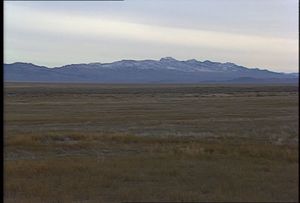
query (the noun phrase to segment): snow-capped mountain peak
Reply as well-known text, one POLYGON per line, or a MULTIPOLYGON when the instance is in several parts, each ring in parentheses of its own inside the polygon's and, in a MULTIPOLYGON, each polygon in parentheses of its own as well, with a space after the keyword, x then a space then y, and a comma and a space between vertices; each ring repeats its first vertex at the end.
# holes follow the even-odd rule
POLYGON ((295 74, 286 74, 273 72, 265 70, 248 68, 228 62, 224 63, 214 62, 206 60, 202 62, 195 59, 180 61, 170 57, 165 57, 158 60, 122 60, 110 63, 87 63, 66 65, 61 67, 49 68, 27 63, 22 63, 4 64, 4 79, 7 81, 70 81, 77 82, 75 81, 106 82, 153 82, 157 81, 164 82, 185 82, 220 81, 231 80, 237 78, 251 78, 260 79, 281 78, 286 79, 291 78, 295 80, 299 76, 295 74))

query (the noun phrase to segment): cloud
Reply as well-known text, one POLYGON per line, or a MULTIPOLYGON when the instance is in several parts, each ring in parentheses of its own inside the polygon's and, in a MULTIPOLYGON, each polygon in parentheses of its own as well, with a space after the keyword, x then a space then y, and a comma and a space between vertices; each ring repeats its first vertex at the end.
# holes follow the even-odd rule
MULTIPOLYGON (((237 34, 204 30, 173 27, 167 27, 122 21, 114 20, 102 17, 96 17, 80 15, 74 15, 50 12, 32 9, 25 7, 19 7, 14 5, 5 7, 5 14, 4 23, 5 33, 4 37, 5 41, 5 48, 11 46, 6 42, 14 40, 11 38, 17 36, 12 33, 19 33, 25 36, 20 36, 20 39, 26 38, 26 33, 28 34, 44 36, 44 38, 38 38, 41 44, 47 44, 47 40, 54 36, 58 36, 54 46, 62 46, 67 43, 68 39, 78 39, 78 43, 81 43, 83 48, 87 49, 86 45, 90 42, 95 42, 102 41, 106 39, 110 41, 116 40, 133 41, 144 44, 151 43, 163 46, 175 46, 186 50, 190 49, 195 50, 195 48, 201 49, 216 50, 223 51, 225 56, 229 54, 224 52, 244 53, 248 53, 251 59, 251 52, 253 56, 260 55, 260 60, 264 60, 263 56, 269 60, 273 60, 271 56, 284 57, 286 61, 288 58, 297 57, 298 51, 298 40, 289 38, 269 37, 253 35, 237 34)), ((136 47, 127 46, 127 49, 135 49, 136 47)), ((26 42, 23 42, 23 46, 26 46, 26 42)), ((51 46, 51 42, 48 42, 48 46, 51 46)), ((92 52, 95 48, 89 50, 92 52)), ((69 50, 71 54, 73 50, 69 50)), ((87 56, 90 53, 86 52, 87 56)))

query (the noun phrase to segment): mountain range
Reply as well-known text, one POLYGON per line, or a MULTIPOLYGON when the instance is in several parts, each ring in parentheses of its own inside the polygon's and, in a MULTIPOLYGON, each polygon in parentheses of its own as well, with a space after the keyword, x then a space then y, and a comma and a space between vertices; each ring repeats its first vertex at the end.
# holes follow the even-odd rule
POLYGON ((99 63, 77 64, 72 64, 59 67, 49 68, 44 66, 40 66, 29 63, 18 62, 10 64, 4 64, 4 82, 65 82, 98 83, 298 83, 299 73, 290 73, 292 74, 273 72, 268 70, 255 68, 249 68, 231 63, 222 63, 209 61, 207 60, 202 62, 194 59, 184 61, 180 61, 170 57, 166 57, 159 60, 123 60, 110 63, 99 63))

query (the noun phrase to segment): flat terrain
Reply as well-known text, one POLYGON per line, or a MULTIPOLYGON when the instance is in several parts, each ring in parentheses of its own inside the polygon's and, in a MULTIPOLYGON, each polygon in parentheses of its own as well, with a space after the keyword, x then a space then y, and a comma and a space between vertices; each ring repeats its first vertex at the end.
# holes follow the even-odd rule
POLYGON ((82 202, 183 201, 297 201, 299 196, 298 191, 298 140, 299 136, 298 97, 298 86, 293 85, 120 85, 6 83, 4 89, 4 202, 82 202))

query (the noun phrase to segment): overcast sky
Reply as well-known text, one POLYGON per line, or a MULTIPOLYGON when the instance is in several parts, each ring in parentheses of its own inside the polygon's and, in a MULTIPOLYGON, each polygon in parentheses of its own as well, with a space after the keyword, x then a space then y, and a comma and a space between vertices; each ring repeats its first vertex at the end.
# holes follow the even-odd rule
POLYGON ((194 58, 201 61, 208 60, 222 62, 231 62, 253 68, 264 68, 275 71, 284 72, 298 72, 298 0, 177 0, 127 0, 114 2, 54 1, 18 2, 4 1, 4 57, 5 63, 26 62, 52 67, 75 63, 108 62, 124 59, 159 59, 166 56, 171 56, 179 60, 185 60, 194 58))

